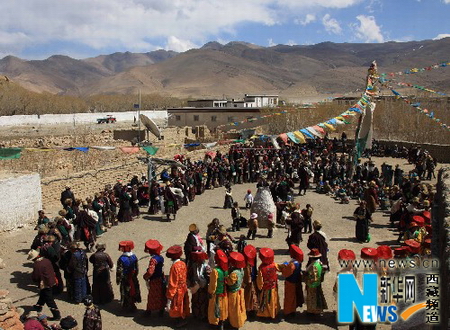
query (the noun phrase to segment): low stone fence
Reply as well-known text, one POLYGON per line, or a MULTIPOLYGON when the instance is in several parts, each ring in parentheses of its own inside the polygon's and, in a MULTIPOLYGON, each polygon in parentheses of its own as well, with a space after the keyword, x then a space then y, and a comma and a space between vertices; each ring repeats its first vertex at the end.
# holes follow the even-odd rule
POLYGON ((440 262, 441 279, 440 284, 441 291, 440 298, 440 316, 441 324, 440 329, 450 329, 450 324, 449 320, 450 316, 450 285, 448 285, 450 278, 450 167, 444 167, 439 171, 436 198, 434 204, 432 224, 433 237, 432 248, 432 252, 433 256, 439 258, 440 262))

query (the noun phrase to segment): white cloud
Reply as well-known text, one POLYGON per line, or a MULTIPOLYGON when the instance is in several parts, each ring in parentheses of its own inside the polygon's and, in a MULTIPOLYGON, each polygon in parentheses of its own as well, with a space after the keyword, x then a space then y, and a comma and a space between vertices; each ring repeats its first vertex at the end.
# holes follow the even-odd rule
MULTIPOLYGON (((290 20, 300 12, 305 18, 297 23, 306 25, 316 20, 315 12, 329 8, 337 9, 350 7, 362 2, 362 0, 237 0, 175 0, 171 1, 149 0, 16 0, 12 1, 0 1, 0 12, 7 13, 0 21, 0 33, 8 35, 6 39, 0 38, 1 52, 18 55, 25 53, 29 54, 39 47, 41 55, 47 48, 57 51, 72 49, 74 53, 110 51, 111 50, 150 51, 159 46, 168 47, 172 45, 181 49, 219 38, 233 39, 236 34, 236 29, 246 23, 250 23, 271 26, 290 20), (17 39, 8 37, 17 34, 17 39)), ((340 33, 341 28, 335 19, 326 21, 330 33, 340 33)))
MULTIPOLYGON (((435 40, 439 40, 445 38, 450 37, 450 34, 439 34, 434 38, 432 39, 435 40)), ((450 3, 450 0, 448 0, 449 1, 450 3)))
POLYGON ((290 39, 289 41, 288 39, 287 45, 292 46, 297 45, 299 44, 294 41, 295 40, 290 39))
POLYGON ((271 37, 270 39, 269 37, 268 42, 268 47, 272 47, 277 45, 276 44, 271 37))
POLYGON ((313 14, 307 14, 305 18, 303 19, 295 19, 294 23, 302 25, 304 26, 309 24, 315 21, 316 20, 316 16, 313 14))
POLYGON ((327 14, 322 18, 322 22, 327 32, 335 34, 340 34, 342 31, 342 29, 338 21, 330 16, 331 15, 327 14))
POLYGON ((444 0, 442 1, 446 4, 450 4, 450 0, 444 0))
POLYGON ((178 52, 183 52, 193 48, 198 48, 198 45, 196 45, 190 41, 188 40, 182 40, 174 36, 170 36, 167 41, 167 43, 165 49, 168 50, 172 50, 178 52))
POLYGON ((381 43, 384 42, 384 37, 381 31, 381 27, 377 25, 374 17, 372 16, 359 15, 356 17, 360 23, 359 25, 356 24, 354 25, 356 37, 366 42, 377 42, 381 43))

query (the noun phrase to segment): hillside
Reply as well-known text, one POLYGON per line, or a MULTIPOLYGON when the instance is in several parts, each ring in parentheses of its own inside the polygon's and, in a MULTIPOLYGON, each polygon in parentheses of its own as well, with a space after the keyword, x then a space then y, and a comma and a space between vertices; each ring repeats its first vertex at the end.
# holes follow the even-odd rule
MULTIPOLYGON (((372 44, 336 43, 326 42, 314 45, 308 45, 263 47, 243 42, 231 42, 225 45, 215 42, 210 42, 199 48, 180 53, 162 50, 146 53, 117 53, 80 60, 58 55, 44 60, 27 61, 12 56, 8 56, 0 60, 0 74, 8 76, 11 80, 30 90, 38 92, 44 91, 56 94, 84 96, 99 94, 135 94, 139 89, 143 93, 158 93, 162 95, 185 98, 224 97, 240 97, 245 93, 277 93, 287 99, 300 99, 307 96, 314 97, 354 91, 363 87, 367 68, 373 60, 377 60, 380 72, 399 71, 415 67, 421 67, 449 60, 450 46, 450 38, 399 43, 393 42, 372 44)), ((404 76, 399 80, 426 86, 444 92, 450 91, 450 74, 445 70, 433 70, 422 74, 404 76)))

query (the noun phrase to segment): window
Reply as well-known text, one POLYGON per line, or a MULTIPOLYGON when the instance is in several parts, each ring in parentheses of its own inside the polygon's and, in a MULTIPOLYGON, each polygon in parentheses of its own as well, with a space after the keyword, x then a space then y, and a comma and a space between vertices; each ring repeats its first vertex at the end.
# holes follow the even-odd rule
POLYGON ((194 115, 193 118, 194 121, 199 121, 199 115, 194 115))
POLYGON ((216 122, 217 120, 217 116, 211 116, 211 122, 216 122))
POLYGON ((180 115, 176 115, 175 118, 176 121, 181 121, 181 116, 180 115))

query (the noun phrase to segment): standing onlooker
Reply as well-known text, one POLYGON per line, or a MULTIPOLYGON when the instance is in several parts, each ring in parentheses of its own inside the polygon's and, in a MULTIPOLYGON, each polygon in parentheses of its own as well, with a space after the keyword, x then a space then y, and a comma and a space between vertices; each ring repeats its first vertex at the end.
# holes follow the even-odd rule
POLYGON ((86 309, 83 318, 83 329, 81 330, 102 330, 102 320, 100 310, 97 306, 95 306, 93 302, 93 298, 90 294, 83 299, 83 302, 86 307, 86 309))
POLYGON ((211 247, 214 246, 214 241, 216 240, 220 223, 219 218, 215 218, 208 224, 207 229, 206 236, 207 250, 208 256, 212 257, 211 256, 211 247))
POLYGON ((232 231, 240 231, 240 225, 241 217, 238 202, 234 202, 231 210, 232 224, 232 231))
POLYGON ((34 262, 33 266, 33 270, 32 277, 33 282, 37 283, 39 287, 39 298, 37 303, 32 307, 38 312, 42 312, 43 307, 46 303, 51 311, 53 316, 50 320, 59 320, 61 316, 60 312, 54 300, 53 295, 53 288, 56 284, 56 276, 51 263, 50 260, 39 255, 39 252, 35 250, 31 250, 28 255, 28 260, 32 260, 34 262))
POLYGON ((321 230, 322 226, 321 222, 316 219, 313 223, 314 233, 311 234, 308 239, 307 246, 310 249, 317 248, 321 254, 320 258, 324 269, 323 276, 324 276, 325 271, 330 271, 328 257, 327 258, 328 248, 327 237, 325 233, 321 230))
POLYGON ((255 239, 258 227, 258 222, 257 217, 259 216, 255 213, 252 213, 248 222, 248 227, 249 229, 247 235, 247 239, 250 239, 250 236, 253 241, 255 239))
POLYGON ((312 204, 306 204, 306 208, 302 209, 301 213, 303 217, 304 225, 304 233, 311 233, 312 231, 312 218, 313 210, 314 210, 311 205, 312 204))
POLYGON ((189 288, 191 291, 192 297, 191 301, 192 313, 195 319, 205 320, 208 316, 208 283, 211 271, 211 269, 208 263, 208 256, 206 252, 202 251, 191 252, 191 263, 188 269, 188 280, 189 288))
POLYGON ((60 201, 63 207, 65 204, 66 199, 71 199, 73 204, 75 203, 75 198, 70 186, 66 186, 64 191, 61 194, 61 195, 60 201))
POLYGON ((267 237, 270 238, 274 237, 273 236, 273 231, 275 227, 274 213, 270 213, 267 218, 268 218, 267 225, 268 223, 268 233, 267 237))
POLYGON ((232 189, 229 185, 225 187, 227 188, 226 189, 225 196, 223 208, 225 209, 230 208, 232 208, 233 204, 232 189))
POLYGON ((81 303, 84 298, 88 293, 88 284, 87 280, 88 266, 88 259, 86 253, 82 250, 80 246, 80 242, 74 242, 70 244, 70 249, 72 253, 67 269, 71 274, 73 293, 73 299, 75 303, 81 303))
POLYGON ((191 252, 198 251, 203 251, 203 247, 199 237, 198 235, 199 231, 199 229, 197 225, 193 223, 189 227, 189 233, 184 244, 184 252, 186 260, 186 263, 189 264, 191 253, 191 252))
POLYGON ((324 267, 320 259, 322 256, 320 252, 317 248, 312 248, 308 255, 309 259, 305 273, 306 279, 305 278, 306 288, 306 297, 307 313, 314 314, 322 314, 323 310, 328 308, 322 288, 323 277, 324 267))
POLYGON ((353 215, 356 221, 355 235, 359 242, 369 242, 370 240, 369 229, 369 225, 372 220, 371 214, 369 210, 365 201, 361 201, 359 206, 355 210, 353 215))
POLYGON ((132 251, 134 247, 134 241, 121 241, 119 244, 119 250, 123 253, 119 258, 117 263, 116 282, 120 287, 120 291, 121 297, 120 302, 123 309, 134 312, 137 308, 135 304, 137 302, 141 302, 141 295, 138 277, 139 270, 138 265, 138 260, 136 256, 132 251))
POLYGON ((114 295, 112 287, 111 280, 110 272, 114 266, 110 256, 105 252, 106 247, 106 243, 98 243, 96 246, 96 252, 90 256, 89 260, 93 265, 93 281, 92 290, 93 302, 96 304, 105 304, 110 302, 114 299, 114 295))
POLYGON ((169 248, 166 253, 166 256, 171 259, 173 263, 170 269, 166 295, 167 299, 167 308, 169 312, 169 316, 178 320, 176 327, 181 327, 187 324, 186 318, 190 315, 189 296, 187 288, 187 265, 180 259, 183 252, 181 246, 176 245, 169 248))

